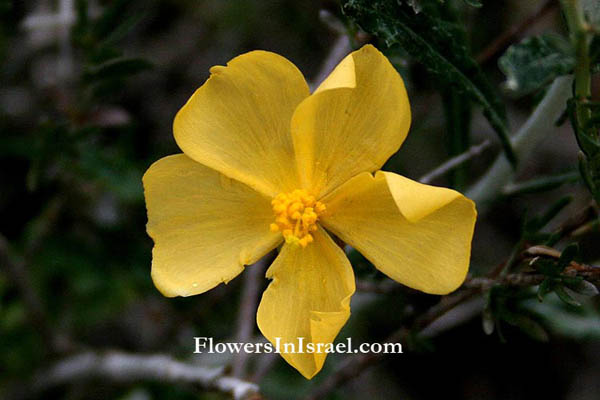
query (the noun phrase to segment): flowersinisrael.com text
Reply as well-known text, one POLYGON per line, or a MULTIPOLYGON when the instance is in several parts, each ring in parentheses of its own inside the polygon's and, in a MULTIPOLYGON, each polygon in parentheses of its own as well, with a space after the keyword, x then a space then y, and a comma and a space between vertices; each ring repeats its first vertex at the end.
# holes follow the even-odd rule
POLYGON ((214 342, 213 337, 194 337, 195 353, 207 353, 211 354, 218 353, 238 353, 242 352, 249 353, 295 353, 299 354, 306 353, 373 353, 396 354, 402 353, 402 345, 399 343, 361 343, 360 345, 354 346, 352 342, 352 338, 347 338, 345 342, 334 343, 317 343, 307 342, 304 337, 299 337, 296 342, 282 342, 281 338, 276 337, 274 343, 266 342, 250 342, 246 343, 232 342, 214 342))

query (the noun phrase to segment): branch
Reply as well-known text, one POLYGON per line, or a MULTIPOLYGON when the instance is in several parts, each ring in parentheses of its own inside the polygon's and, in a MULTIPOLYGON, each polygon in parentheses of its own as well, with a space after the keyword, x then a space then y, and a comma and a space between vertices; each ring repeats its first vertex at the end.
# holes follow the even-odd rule
MULTIPOLYGON (((545 275, 537 273, 517 273, 504 275, 498 274, 506 263, 502 263, 485 277, 468 278, 462 286, 459 291, 441 298, 440 302, 430 308, 416 319, 411 330, 404 327, 399 328, 386 339, 385 343, 394 343, 401 342, 407 339, 411 331, 422 337, 434 337, 459 325, 481 313, 484 306, 484 300, 479 295, 497 285, 519 287, 536 286, 546 279, 545 275)), ((356 355, 348 357, 333 374, 326 378, 321 385, 317 387, 307 399, 312 400, 322 399, 346 382, 358 376, 370 366, 384 358, 387 354, 379 353, 369 353, 356 355)), ((571 262, 563 273, 573 276, 579 276, 589 281, 598 281, 600 277, 600 268, 571 262)), ((559 258, 561 253, 555 249, 543 246, 534 246, 525 250, 522 255, 526 257, 542 257, 559 258)), ((382 293, 388 293, 396 288, 395 285, 384 285, 380 283, 360 282, 357 286, 358 290, 375 291, 382 293)))
MULTIPOLYGON (((258 301, 261 286, 262 278, 267 265, 266 257, 249 267, 247 267, 244 276, 244 285, 240 303, 240 310, 238 315, 236 341, 239 343, 246 343, 251 339, 255 324, 258 301)), ((239 352, 234 357, 232 367, 232 376, 239 378, 245 377, 246 371, 246 365, 250 354, 245 352, 239 352)))
POLYGON ((319 14, 320 19, 334 32, 338 35, 335 41, 318 72, 310 83, 311 92, 315 90, 328 76, 339 62, 352 50, 351 48, 350 41, 345 31, 345 28, 341 22, 335 18, 332 14, 325 10, 321 10, 319 14))
MULTIPOLYGON (((511 141, 519 162, 519 168, 522 168, 525 162, 535 148, 555 127, 555 123, 566 108, 566 102, 571 93, 572 77, 559 77, 551 85, 546 94, 533 113, 519 130, 511 141)), ((500 194, 505 186, 513 177, 515 172, 507 160, 504 154, 500 154, 494 162, 492 166, 476 184, 467 191, 466 196, 470 198, 476 202, 479 213, 483 214, 493 199, 500 194)))
POLYGON ((557 5, 554 0, 546 0, 536 11, 521 22, 512 26, 490 44, 475 57, 479 64, 484 64, 493 59, 501 52, 507 48, 519 36, 529 29, 539 20, 551 11, 555 9, 557 5))
POLYGON ((105 353, 87 352, 72 356, 58 362, 46 370, 36 374, 28 385, 22 385, 19 389, 7 397, 12 400, 24 400, 35 396, 51 388, 65 384, 90 378, 105 379, 116 382, 125 382, 151 380, 167 383, 188 383, 195 384, 206 390, 213 390, 232 395, 235 400, 260 399, 258 386, 252 383, 232 377, 224 376, 222 368, 209 368, 190 364, 178 361, 166 355, 142 355, 132 354, 116 351, 110 351, 105 353))
POLYGON ((491 142, 486 139, 482 143, 473 146, 463 153, 448 160, 433 170, 423 176, 419 180, 420 183, 428 184, 434 180, 442 176, 453 169, 461 165, 471 159, 481 154, 485 150, 491 146, 491 142))

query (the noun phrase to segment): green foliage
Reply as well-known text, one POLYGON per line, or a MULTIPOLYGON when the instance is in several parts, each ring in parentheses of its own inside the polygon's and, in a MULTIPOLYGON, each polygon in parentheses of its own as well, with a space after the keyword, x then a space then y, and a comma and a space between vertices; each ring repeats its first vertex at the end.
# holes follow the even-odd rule
POLYGON ((598 136, 600 129, 600 103, 594 103, 573 98, 569 100, 567 108, 572 126, 579 146, 582 151, 580 158, 579 167, 581 175, 583 179, 596 201, 600 203, 600 139, 598 136), (580 119, 580 112, 589 113, 589 117, 584 124, 580 119))
MULTIPOLYGON (((451 88, 442 93, 444 109, 447 129, 449 154, 451 156, 456 156, 466 151, 471 144, 470 133, 472 110, 472 106, 471 102, 465 101, 457 90, 451 88)), ((468 177, 468 163, 465 163, 451 171, 450 178, 450 182, 452 187, 458 190, 464 190, 468 177)))
POLYGON ((450 86, 469 97, 473 102, 482 106, 484 114, 498 135, 508 159, 515 164, 516 159, 509 140, 504 105, 474 59, 470 55, 463 28, 455 21, 443 18, 442 9, 436 0, 420 2, 422 10, 417 15, 411 7, 393 0, 345 0, 342 7, 346 14, 367 32, 377 36, 389 47, 400 46, 425 67, 432 76, 436 78, 439 84, 446 87, 450 86))
POLYGON ((536 315, 539 320, 543 321, 544 326, 553 333, 577 340, 581 340, 585 339, 596 340, 600 339, 600 314, 596 306, 587 301, 582 307, 571 307, 561 300, 556 296, 551 296, 542 303, 534 300, 527 300, 522 303, 523 307, 536 315))
POLYGON ((570 73, 575 65, 575 58, 574 53, 569 42, 562 37, 554 34, 545 34, 545 35, 529 37, 517 44, 511 46, 498 61, 499 66, 507 78, 504 86, 510 91, 519 95, 523 95, 531 93, 542 88, 553 81, 556 77, 570 73))
POLYGON ((527 181, 519 182, 508 185, 503 191, 504 194, 508 196, 515 196, 519 195, 544 192, 556 189, 566 184, 579 182, 581 177, 578 171, 554 175, 538 177, 527 181))
POLYGON ((478 8, 482 7, 483 5, 480 0, 463 0, 464 2, 465 3, 473 7, 478 8))
POLYGON ((521 290, 507 287, 495 286, 488 293, 486 299, 486 304, 482 315, 484 332, 489 335, 496 331, 501 341, 506 341, 502 328, 502 323, 506 323, 517 328, 531 338, 538 341, 547 342, 549 338, 547 331, 537 319, 536 315, 521 306, 521 302, 532 297, 531 293, 525 290, 521 290))

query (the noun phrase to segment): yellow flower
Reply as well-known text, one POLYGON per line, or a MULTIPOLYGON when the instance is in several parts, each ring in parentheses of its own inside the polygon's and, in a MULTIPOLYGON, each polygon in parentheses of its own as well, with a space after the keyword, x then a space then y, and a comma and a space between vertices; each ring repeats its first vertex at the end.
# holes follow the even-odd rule
MULTIPOLYGON (((285 58, 270 52, 254 51, 232 59, 226 67, 214 66, 206 83, 195 92, 174 119, 174 137, 183 153, 163 158, 152 165, 143 177, 148 215, 147 231, 154 241, 152 272, 153 283, 166 296, 188 296, 202 293, 239 275, 248 266, 283 243, 278 255, 265 276, 273 280, 263 294, 257 314, 258 327, 268 340, 297 343, 300 336, 307 343, 331 343, 350 316, 350 299, 356 288, 352 268, 342 249, 331 239, 330 232, 362 253, 378 270, 404 285, 430 294, 447 294, 462 284, 467 272, 476 213, 474 203, 454 190, 424 185, 379 168, 400 147, 408 133, 411 117, 404 82, 386 58, 370 44, 346 57, 312 95, 300 71, 285 58)), ((281 356, 307 378, 313 377, 323 366, 326 353, 288 353, 281 356)))

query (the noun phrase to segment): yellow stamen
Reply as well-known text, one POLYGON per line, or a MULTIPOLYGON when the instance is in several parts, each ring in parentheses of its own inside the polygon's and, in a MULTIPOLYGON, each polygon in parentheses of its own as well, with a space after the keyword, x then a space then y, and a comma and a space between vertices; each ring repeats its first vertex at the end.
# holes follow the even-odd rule
POLYGON ((292 243, 300 246, 305 247, 314 240, 313 236, 309 233, 317 230, 317 223, 320 214, 324 212, 326 208, 324 204, 316 200, 314 196, 310 195, 303 189, 297 189, 289 193, 280 193, 271 202, 275 216, 275 223, 270 224, 270 231, 275 232, 281 231, 281 232, 287 243, 292 243))

